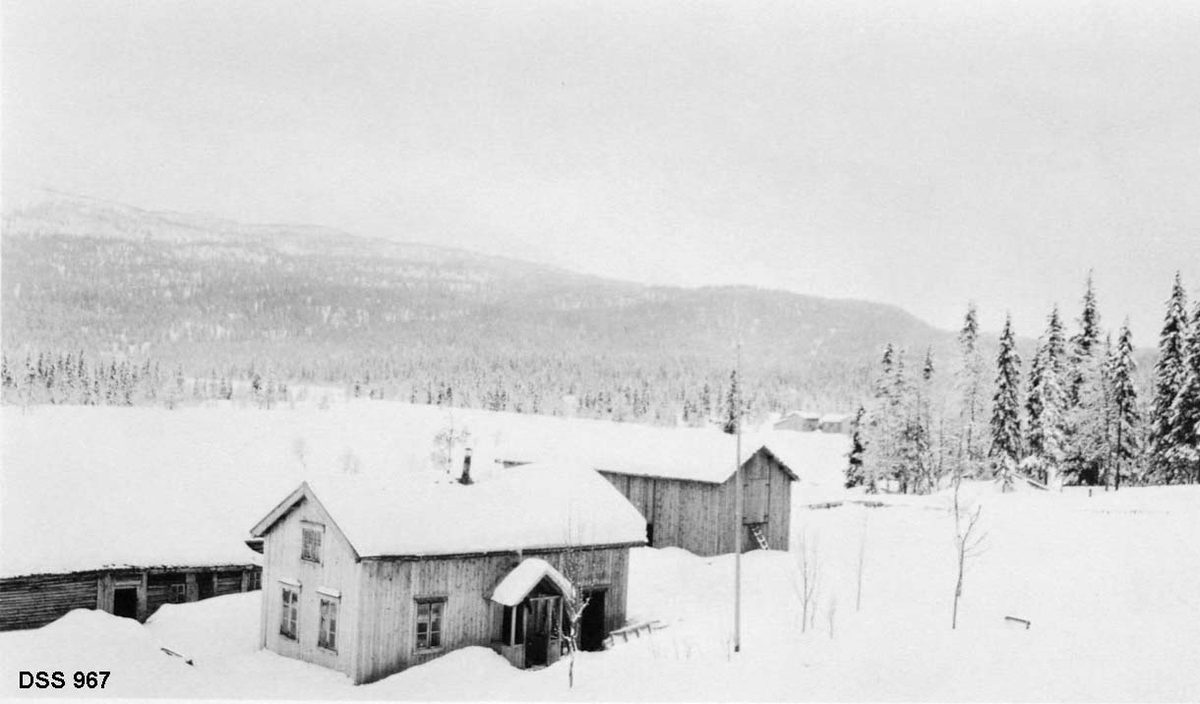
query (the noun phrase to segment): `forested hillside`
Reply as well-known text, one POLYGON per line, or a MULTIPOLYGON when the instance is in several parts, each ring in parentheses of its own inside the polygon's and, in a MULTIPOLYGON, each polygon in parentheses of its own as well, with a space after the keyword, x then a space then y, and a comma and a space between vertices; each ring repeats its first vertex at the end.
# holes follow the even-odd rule
MULTIPOLYGON (((951 349, 952 337, 891 306, 739 287, 687 289, 649 286, 597 278, 519 261, 304 226, 248 225, 202 216, 157 212, 43 191, 8 208, 3 231, 3 346, 11 393, 40 374, 37 367, 74 365, 103 366, 100 377, 122 373, 144 386, 178 378, 231 382, 256 377, 340 384, 359 394, 543 413, 577 412, 602 417, 696 423, 719 416, 734 359, 734 341, 741 337, 743 389, 757 412, 790 408, 852 409, 868 391, 869 369, 886 341, 913 349, 951 349)), ((136 389, 127 395, 133 403, 146 394, 136 389)))

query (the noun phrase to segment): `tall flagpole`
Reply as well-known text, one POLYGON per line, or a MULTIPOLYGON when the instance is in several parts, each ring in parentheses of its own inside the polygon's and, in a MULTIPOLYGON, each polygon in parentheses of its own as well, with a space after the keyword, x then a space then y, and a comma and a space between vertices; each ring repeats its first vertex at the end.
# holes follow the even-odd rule
MULTIPOLYGON (((735 598, 734 621, 734 652, 740 652, 741 618, 741 561, 743 530, 743 516, 741 468, 741 432, 743 409, 741 398, 741 378, 733 400, 737 404, 736 423, 736 450, 734 480, 735 484, 736 523, 735 530, 735 598)), ((739 337, 737 344, 735 375, 740 378, 741 344, 739 329, 739 337)))

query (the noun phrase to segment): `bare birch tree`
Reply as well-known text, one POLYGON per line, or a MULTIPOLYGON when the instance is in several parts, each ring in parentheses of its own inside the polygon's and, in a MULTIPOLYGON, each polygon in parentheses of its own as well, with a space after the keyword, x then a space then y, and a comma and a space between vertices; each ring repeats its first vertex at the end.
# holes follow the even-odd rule
POLYGON ((802 610, 801 629, 804 633, 813 625, 816 615, 816 606, 820 580, 819 535, 809 535, 807 531, 801 531, 796 557, 799 574, 798 594, 801 602, 802 610))
POLYGON ((983 506, 964 506, 960 501, 959 491, 962 477, 960 471, 955 478, 953 498, 953 509, 955 528, 955 546, 957 566, 956 584, 954 592, 952 618, 952 629, 956 629, 959 601, 962 596, 966 561, 982 553, 987 534, 979 531, 979 520, 983 506))

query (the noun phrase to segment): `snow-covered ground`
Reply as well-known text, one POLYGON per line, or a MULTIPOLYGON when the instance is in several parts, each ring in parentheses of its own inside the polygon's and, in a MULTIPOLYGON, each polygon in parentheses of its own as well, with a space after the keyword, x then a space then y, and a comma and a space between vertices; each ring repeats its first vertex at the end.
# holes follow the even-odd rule
MULTIPOLYGON (((742 652, 732 653, 733 556, 701 558, 677 549, 633 551, 628 612, 632 619, 659 619, 668 627, 605 652, 579 655, 573 689, 567 689, 567 662, 537 671, 518 671, 487 649, 468 648, 370 685, 355 687, 341 674, 256 649, 259 592, 164 607, 144 626, 101 613, 76 612, 40 630, 0 634, 0 657, 7 696, 37 694, 16 689, 16 669, 111 669, 106 696, 190 696, 230 698, 508 700, 1200 700, 1200 670, 1194 662, 1200 639, 1200 487, 1136 488, 1112 492, 996 494, 990 485, 973 485, 965 492, 981 506, 987 550, 968 564, 958 630, 949 629, 954 573, 953 528, 945 496, 899 497, 876 509, 852 504, 829 509, 796 511, 794 553, 756 552, 743 556, 742 652), (816 617, 812 628, 802 632, 798 556, 800 537, 817 563, 816 617), (861 605, 856 605, 859 554, 865 536, 861 605), (1030 629, 1007 627, 1005 615, 1030 620, 1030 629), (160 645, 188 656, 194 665, 162 653, 160 645)), ((69 687, 56 694, 80 696, 69 687)))

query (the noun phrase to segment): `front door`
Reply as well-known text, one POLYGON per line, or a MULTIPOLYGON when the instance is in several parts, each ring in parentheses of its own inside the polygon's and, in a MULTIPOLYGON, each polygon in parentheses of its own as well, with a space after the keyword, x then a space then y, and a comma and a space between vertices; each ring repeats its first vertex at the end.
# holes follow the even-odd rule
POLYGON ((550 665, 557 661, 561 652, 562 596, 530 596, 525 601, 526 616, 525 621, 525 661, 527 667, 550 665))
POLYGON ((584 651, 595 651, 602 650, 604 646, 604 641, 607 634, 605 626, 606 616, 605 601, 606 589, 585 590, 584 595, 588 601, 579 622, 579 648, 584 651))

